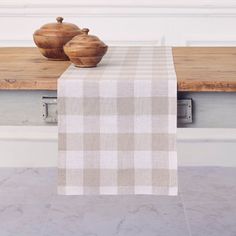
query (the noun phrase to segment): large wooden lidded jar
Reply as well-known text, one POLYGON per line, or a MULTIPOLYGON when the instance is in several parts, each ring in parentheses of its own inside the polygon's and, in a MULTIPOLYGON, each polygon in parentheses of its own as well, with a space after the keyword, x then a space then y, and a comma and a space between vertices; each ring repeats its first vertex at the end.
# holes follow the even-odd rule
POLYGON ((105 54, 107 52, 108 46, 97 37, 93 35, 88 35, 89 29, 86 28, 81 30, 82 34, 76 36, 64 46, 64 50, 67 55, 75 66, 85 68, 94 67, 100 62, 102 58, 105 54))
POLYGON ((55 23, 51 23, 43 25, 40 29, 36 30, 33 36, 35 44, 37 45, 40 51, 43 55, 44 56, 52 60, 69 60, 69 59, 64 52, 63 47, 63 46, 75 36, 81 33, 81 31, 79 27, 74 24, 68 23, 63 23, 63 19, 62 17, 58 17, 56 18, 57 22, 55 23))

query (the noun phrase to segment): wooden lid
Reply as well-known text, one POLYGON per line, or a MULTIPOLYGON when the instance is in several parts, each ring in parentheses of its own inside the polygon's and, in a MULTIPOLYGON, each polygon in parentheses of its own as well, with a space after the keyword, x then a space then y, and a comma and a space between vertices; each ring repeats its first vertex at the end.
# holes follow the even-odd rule
POLYGON ((70 23, 63 22, 63 17, 57 17, 56 20, 58 22, 53 23, 49 23, 42 26, 39 30, 35 31, 34 35, 50 36, 67 37, 76 35, 80 33, 80 29, 77 25, 70 23))
POLYGON ((106 47, 108 46, 97 37, 97 36, 87 34, 89 33, 89 29, 85 28, 81 30, 81 34, 76 36, 70 41, 66 44, 66 47, 91 47, 95 48, 100 47, 106 47))

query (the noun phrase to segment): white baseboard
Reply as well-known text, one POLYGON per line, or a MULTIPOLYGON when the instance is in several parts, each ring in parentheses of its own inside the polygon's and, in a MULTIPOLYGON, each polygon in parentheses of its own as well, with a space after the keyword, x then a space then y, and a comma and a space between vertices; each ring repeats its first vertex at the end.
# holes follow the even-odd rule
POLYGON ((0 126, 0 151, 1 149, 0 158, 0 167, 52 167, 57 165, 57 127, 53 126, 0 126))
MULTIPOLYGON (((0 167, 55 167, 57 164, 57 127, 53 126, 0 126, 0 167)), ((178 129, 178 160, 180 166, 236 166, 236 129, 194 129, 186 128, 184 129, 178 129)))

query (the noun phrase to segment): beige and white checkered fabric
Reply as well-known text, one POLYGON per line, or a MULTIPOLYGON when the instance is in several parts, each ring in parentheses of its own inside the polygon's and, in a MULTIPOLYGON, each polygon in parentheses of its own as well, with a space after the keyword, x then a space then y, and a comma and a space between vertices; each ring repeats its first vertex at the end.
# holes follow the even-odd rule
POLYGON ((58 193, 67 195, 132 194, 177 195, 177 163, 176 140, 176 125, 177 83, 171 48, 167 47, 111 47, 102 62, 97 68, 81 69, 72 66, 60 77, 58 85, 59 139, 59 174, 58 193))

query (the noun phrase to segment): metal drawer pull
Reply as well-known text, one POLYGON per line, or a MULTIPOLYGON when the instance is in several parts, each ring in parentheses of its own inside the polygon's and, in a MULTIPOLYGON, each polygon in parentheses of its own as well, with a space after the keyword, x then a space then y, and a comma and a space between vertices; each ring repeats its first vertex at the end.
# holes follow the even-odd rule
MULTIPOLYGON (((43 114, 43 118, 45 122, 52 123, 56 123, 57 121, 57 97, 42 96, 42 104, 43 108, 42 110, 43 114)), ((192 123, 192 99, 179 99, 177 102, 177 116, 178 124, 185 124, 192 123)))

